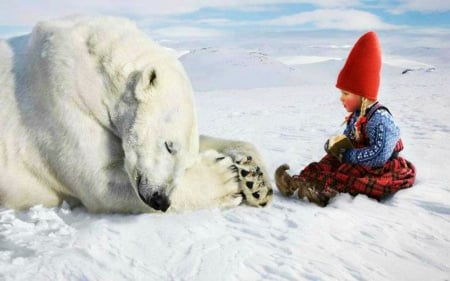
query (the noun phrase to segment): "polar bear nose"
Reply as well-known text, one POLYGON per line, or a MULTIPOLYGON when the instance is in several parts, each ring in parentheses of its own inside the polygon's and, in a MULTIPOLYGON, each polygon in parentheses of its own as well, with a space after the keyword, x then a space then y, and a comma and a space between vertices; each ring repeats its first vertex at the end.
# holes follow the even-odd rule
POLYGON ((142 192, 142 189, 139 189, 138 192, 140 196, 141 200, 142 200, 149 206, 154 209, 158 211, 166 212, 167 210, 170 206, 170 201, 167 195, 160 191, 151 192, 142 192))
POLYGON ((167 196, 164 194, 160 192, 155 192, 151 197, 149 203, 148 201, 149 206, 156 210, 160 210, 164 212, 169 208, 170 204, 170 202, 167 196))
POLYGON ((152 208, 156 210, 165 212, 170 206, 170 201, 167 195, 163 192, 164 188, 160 186, 152 186, 148 184, 148 179, 139 174, 137 178, 137 187, 139 196, 141 200, 152 208))

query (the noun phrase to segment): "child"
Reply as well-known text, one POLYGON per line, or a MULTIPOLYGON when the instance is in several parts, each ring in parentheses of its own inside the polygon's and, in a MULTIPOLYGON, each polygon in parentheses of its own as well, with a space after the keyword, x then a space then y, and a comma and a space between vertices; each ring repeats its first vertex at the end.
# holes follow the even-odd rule
POLYGON ((368 32, 359 38, 352 49, 337 79, 336 87, 341 90, 341 101, 344 107, 351 114, 345 119, 346 127, 341 137, 330 138, 325 144, 326 155, 318 162, 311 163, 298 174, 291 177, 286 171, 290 167, 286 164, 280 166, 275 173, 275 181, 280 193, 286 196, 291 196, 297 189, 300 200, 306 196, 308 200, 322 206, 326 206, 330 198, 334 197, 339 192, 346 192, 352 195, 363 194, 378 200, 383 199, 401 189, 411 187, 415 179, 415 167, 405 159, 398 155, 403 148, 399 130, 389 110, 377 101, 381 66, 381 52, 377 35, 373 32, 368 32))

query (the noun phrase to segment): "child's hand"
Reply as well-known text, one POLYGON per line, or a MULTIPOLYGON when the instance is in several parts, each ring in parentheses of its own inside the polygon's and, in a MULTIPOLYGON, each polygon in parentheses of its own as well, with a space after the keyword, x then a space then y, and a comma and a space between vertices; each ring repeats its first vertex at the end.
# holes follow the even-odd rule
POLYGON ((325 142, 324 147, 325 151, 329 154, 333 155, 335 157, 342 163, 343 161, 344 155, 347 149, 352 148, 353 146, 350 140, 344 135, 340 135, 332 137, 325 142))

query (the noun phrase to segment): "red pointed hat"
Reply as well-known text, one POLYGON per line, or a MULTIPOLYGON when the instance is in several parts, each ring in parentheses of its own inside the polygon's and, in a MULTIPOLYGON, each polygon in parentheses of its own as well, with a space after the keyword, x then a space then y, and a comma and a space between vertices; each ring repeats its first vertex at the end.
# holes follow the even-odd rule
POLYGON ((371 31, 361 36, 355 44, 350 52, 346 61, 338 76, 337 80, 336 87, 340 89, 366 98, 372 100, 377 100, 379 86, 380 82, 381 60, 381 49, 378 38, 375 32, 371 31))

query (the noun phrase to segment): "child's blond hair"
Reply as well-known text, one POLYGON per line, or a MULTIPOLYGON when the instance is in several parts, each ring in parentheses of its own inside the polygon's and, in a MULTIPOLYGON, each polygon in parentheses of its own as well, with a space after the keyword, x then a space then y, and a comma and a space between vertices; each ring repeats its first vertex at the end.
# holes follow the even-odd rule
POLYGON ((365 116, 367 107, 369 103, 369 99, 362 97, 361 103, 360 114, 355 124, 356 128, 355 133, 355 137, 357 141, 360 141, 361 139, 361 124, 365 122, 366 121, 366 117, 365 116))

